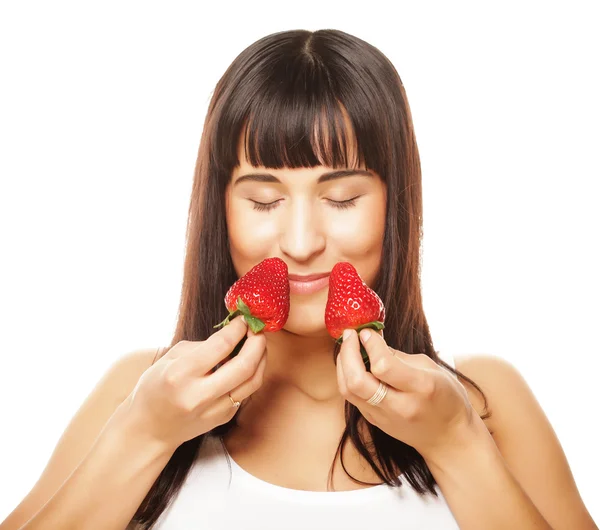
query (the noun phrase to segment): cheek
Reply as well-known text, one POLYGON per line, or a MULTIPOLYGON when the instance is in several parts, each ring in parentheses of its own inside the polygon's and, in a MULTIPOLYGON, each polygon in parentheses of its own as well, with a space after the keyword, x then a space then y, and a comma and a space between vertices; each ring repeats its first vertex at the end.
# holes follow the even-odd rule
POLYGON ((331 224, 328 230, 328 237, 331 242, 335 241, 335 246, 344 260, 351 261, 359 271, 362 278, 366 284, 372 287, 380 267, 383 248, 383 241, 385 230, 385 201, 382 197, 369 204, 363 204, 364 208, 357 208, 356 215, 347 215, 343 223, 331 224))
POLYGON ((229 208, 227 214, 227 223, 230 246, 230 249, 234 263, 246 260, 253 262, 260 258, 264 257, 265 252, 269 252, 272 248, 273 244, 273 239, 276 235, 277 226, 271 220, 271 222, 263 216, 258 216, 236 204, 234 198, 231 204, 233 207, 229 208))
POLYGON ((336 214, 337 222, 328 223, 328 237, 335 241, 342 251, 349 256, 356 256, 370 252, 377 252, 380 248, 383 240, 385 213, 377 201, 373 200, 368 204, 363 204, 343 214, 345 215, 336 214))

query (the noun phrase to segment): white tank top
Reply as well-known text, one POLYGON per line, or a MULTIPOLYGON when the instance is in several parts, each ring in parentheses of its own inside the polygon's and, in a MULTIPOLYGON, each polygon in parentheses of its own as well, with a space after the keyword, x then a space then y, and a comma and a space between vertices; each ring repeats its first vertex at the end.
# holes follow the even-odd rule
MULTIPOLYGON (((309 530, 357 530, 394 528, 398 530, 460 530, 439 487, 435 486, 438 497, 428 494, 422 498, 401 474, 402 486, 398 488, 384 484, 348 491, 318 492, 292 489, 271 484, 248 473, 229 456, 218 437, 209 435, 204 442, 196 459, 178 494, 156 522, 152 530, 309 530)), ((439 353, 442 359, 454 367, 452 355, 439 353)))

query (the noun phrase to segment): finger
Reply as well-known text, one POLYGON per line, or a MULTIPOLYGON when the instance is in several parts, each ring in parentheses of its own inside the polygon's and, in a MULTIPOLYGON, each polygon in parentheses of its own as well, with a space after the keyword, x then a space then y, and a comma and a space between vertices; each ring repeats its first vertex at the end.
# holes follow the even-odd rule
MULTIPOLYGON (((208 419, 214 419, 215 424, 218 425, 222 424, 230 420, 236 414, 240 407, 235 405, 232 399, 234 400, 238 399, 232 396, 231 400, 227 394, 220 397, 207 409, 203 410, 203 416, 208 419)), ((239 398, 240 406, 242 400, 239 398)))
POLYGON ((350 329, 350 334, 342 343, 338 361, 341 365, 345 384, 349 393, 354 395, 363 400, 368 400, 374 395, 379 386, 379 381, 373 374, 366 371, 366 368, 361 356, 359 339, 356 330, 350 329))
POLYGON ((344 376, 342 366, 341 360, 338 352, 338 356, 336 364, 336 371, 338 386, 341 395, 345 397, 349 393, 346 385, 344 376))
POLYGON ((220 367, 217 371, 203 378, 196 383, 202 387, 201 391, 206 394, 214 398, 221 396, 240 385, 249 379, 257 372, 261 359, 265 353, 266 345, 266 339, 263 332, 255 334, 250 330, 250 334, 244 345, 238 355, 220 367))
POLYGON ((234 400, 241 402, 258 390, 262 385, 267 363, 267 355, 265 352, 261 358, 257 370, 254 375, 230 391, 228 392, 234 400))
POLYGON ((345 400, 351 403, 357 407, 363 407, 364 401, 357 396, 349 392, 345 379, 343 371, 341 359, 338 354, 338 361, 336 364, 336 371, 339 389, 341 394, 345 400))
MULTIPOLYGON (((239 407, 234 406, 234 402, 242 403, 262 386, 267 362, 267 356, 265 352, 260 361, 256 373, 251 377, 240 385, 221 396, 205 411, 206 416, 218 418, 230 418, 236 413, 239 407)), ((199 399, 199 396, 191 396, 191 399, 199 399)), ((194 389, 191 391, 196 391, 201 389, 194 389)))
POLYGON ((224 361, 233 351, 240 342, 247 336, 249 328, 243 317, 239 315, 234 319, 218 331, 214 333, 204 341, 206 348, 206 352, 204 355, 211 368, 220 362, 224 361))
POLYGON ((242 339, 246 336, 248 329, 247 325, 240 315, 234 319, 228 324, 218 331, 214 333, 204 341, 193 342, 181 341, 185 344, 177 344, 165 357, 168 355, 177 361, 177 370, 198 376, 207 374, 211 368, 228 357, 242 339))
POLYGON ((336 370, 339 390, 341 395, 343 396, 345 400, 359 408, 364 406, 364 400, 363 400, 354 394, 349 391, 346 383, 341 362, 338 355, 338 361, 336 365, 336 370))
POLYGON ((360 340, 366 350, 371 362, 371 373, 378 379, 386 383, 398 391, 409 392, 421 392, 425 385, 428 374, 424 370, 409 363, 405 360, 408 355, 390 348, 382 337, 371 330, 366 329, 361 331, 360 340))

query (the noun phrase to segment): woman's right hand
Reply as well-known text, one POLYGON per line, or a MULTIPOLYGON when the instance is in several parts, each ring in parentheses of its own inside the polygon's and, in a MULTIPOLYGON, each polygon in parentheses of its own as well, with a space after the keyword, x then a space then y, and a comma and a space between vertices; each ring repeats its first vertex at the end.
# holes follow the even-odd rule
POLYGON ((242 318, 238 316, 204 341, 179 341, 160 359, 143 373, 134 389, 123 403, 128 422, 136 426, 137 431, 164 444, 173 451, 183 443, 229 421, 237 411, 229 397, 230 392, 233 400, 241 402, 261 387, 266 365, 266 340, 263 332, 254 335, 242 318), (244 336, 248 337, 238 355, 226 361, 229 355, 244 336), (212 369, 219 363, 226 362, 211 374, 212 369))

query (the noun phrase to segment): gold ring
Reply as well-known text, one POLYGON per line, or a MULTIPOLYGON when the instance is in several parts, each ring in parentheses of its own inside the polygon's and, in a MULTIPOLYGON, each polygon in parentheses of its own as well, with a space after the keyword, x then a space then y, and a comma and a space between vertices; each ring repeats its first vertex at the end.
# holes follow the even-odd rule
POLYGON ((230 393, 228 393, 228 395, 231 401, 233 406, 237 408, 239 407, 241 403, 239 401, 235 401, 232 397, 230 393))

